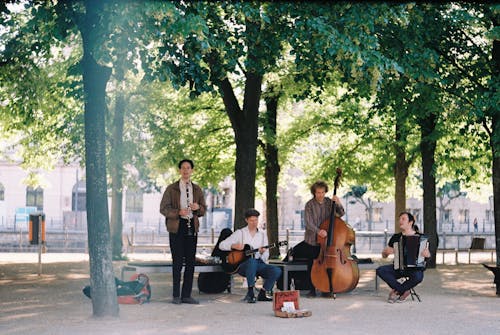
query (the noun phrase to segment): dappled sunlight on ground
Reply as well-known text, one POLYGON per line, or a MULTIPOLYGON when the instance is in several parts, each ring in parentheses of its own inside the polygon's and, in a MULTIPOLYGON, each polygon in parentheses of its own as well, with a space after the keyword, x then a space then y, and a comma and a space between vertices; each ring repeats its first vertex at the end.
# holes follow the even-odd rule
MULTIPOLYGON (((92 301, 82 294, 82 288, 89 283, 89 266, 88 261, 44 263, 42 275, 37 275, 38 263, 0 263, 0 331, 1 335, 36 334, 64 335, 99 334, 146 334, 234 334, 242 331, 249 334, 302 333, 309 335, 343 332, 347 334, 386 334, 407 325, 408 315, 412 315, 412 322, 418 325, 410 334, 492 334, 500 328, 500 311, 493 283, 493 274, 479 264, 465 265, 440 265, 435 269, 426 269, 424 281, 416 288, 423 302, 412 301, 394 304, 387 304, 388 287, 382 282, 377 292, 374 285, 375 269, 361 270, 358 287, 351 292, 338 294, 336 300, 318 297, 313 299, 300 296, 300 308, 312 310, 312 317, 291 320, 273 317, 272 303, 247 304, 241 301, 246 291, 242 277, 234 276, 232 293, 204 294, 198 292, 195 281, 193 296, 200 301, 199 305, 174 305, 170 303, 172 291, 171 274, 154 273, 149 275, 152 288, 152 301, 143 305, 120 305, 120 315, 116 318, 92 318, 92 301)), ((117 261, 112 263, 116 274, 127 261, 117 261)), ((263 285, 260 280, 257 286, 263 285)))
POLYGON ((465 265, 451 266, 446 265, 444 266, 440 265, 437 269, 430 269, 425 272, 426 276, 425 281, 430 280, 427 275, 432 273, 433 280, 439 280, 442 291, 450 294, 469 295, 491 296, 495 296, 495 287, 493 283, 493 275, 480 264, 465 265))

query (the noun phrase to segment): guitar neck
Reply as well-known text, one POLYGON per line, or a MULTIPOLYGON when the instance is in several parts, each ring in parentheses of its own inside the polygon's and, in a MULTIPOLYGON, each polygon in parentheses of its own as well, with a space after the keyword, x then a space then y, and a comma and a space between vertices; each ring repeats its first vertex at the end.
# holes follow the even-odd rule
MULTIPOLYGON (((245 251, 245 255, 248 256, 249 256, 259 251, 260 248, 257 248, 255 249, 253 249, 245 251)), ((271 248, 276 247, 276 243, 271 244, 266 246, 260 247, 263 248, 271 248)))

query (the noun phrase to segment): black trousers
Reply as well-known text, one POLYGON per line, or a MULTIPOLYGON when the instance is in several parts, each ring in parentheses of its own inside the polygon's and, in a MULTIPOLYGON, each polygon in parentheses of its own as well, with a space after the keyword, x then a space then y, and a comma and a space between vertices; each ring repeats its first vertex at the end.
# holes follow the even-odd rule
POLYGON ((187 227, 187 220, 183 219, 180 219, 179 229, 176 234, 170 233, 169 236, 170 247, 172 256, 173 284, 173 297, 189 298, 192 292, 194 269, 197 240, 197 235, 192 235, 190 236, 186 235, 187 227), (183 265, 185 265, 182 287, 182 293, 181 290, 181 273, 183 265))
POLYGON ((320 250, 320 246, 314 246, 309 244, 304 241, 300 242, 300 243, 293 247, 293 256, 295 260, 302 259, 307 259, 307 285, 310 290, 316 290, 312 283, 311 278, 311 271, 314 259, 318 257, 320 250))

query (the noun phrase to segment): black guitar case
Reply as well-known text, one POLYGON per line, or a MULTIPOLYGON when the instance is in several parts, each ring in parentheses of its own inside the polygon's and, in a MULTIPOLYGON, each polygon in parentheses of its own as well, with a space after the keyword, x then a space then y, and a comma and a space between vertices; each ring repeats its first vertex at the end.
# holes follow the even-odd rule
MULTIPOLYGON (((231 290, 231 275, 226 273, 220 272, 203 272, 199 273, 198 280, 198 288, 200 292, 212 294, 217 293, 221 293, 227 290, 230 294, 231 290)), ((216 257, 220 257, 222 260, 227 254, 227 252, 221 251, 219 248, 219 244, 228 237, 232 234, 232 229, 226 228, 221 231, 218 240, 210 256, 216 257)))
MULTIPOLYGON (((293 278, 295 289, 298 290, 308 290, 310 285, 308 279, 308 275, 306 271, 288 271, 288 287, 289 289, 293 278)), ((302 241, 294 247, 290 248, 287 254, 283 260, 283 262, 289 262, 289 255, 293 255, 293 260, 289 263, 298 262, 302 262, 307 261, 307 258, 301 258, 302 253, 303 255, 302 248, 305 242, 302 241)), ((278 289, 283 290, 283 273, 282 273, 276 284, 278 289)))

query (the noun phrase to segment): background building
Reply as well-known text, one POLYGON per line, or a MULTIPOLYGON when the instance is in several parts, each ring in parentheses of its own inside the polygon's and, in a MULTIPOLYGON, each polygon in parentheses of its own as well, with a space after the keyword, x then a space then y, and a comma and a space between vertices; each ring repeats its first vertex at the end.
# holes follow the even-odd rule
MULTIPOLYGON (((78 231, 86 231, 85 194, 84 171, 77 165, 57 165, 53 171, 38 171, 40 186, 34 189, 26 185, 29 174, 16 164, 4 161, 0 163, 0 231, 11 231, 26 230, 28 213, 32 211, 42 211, 46 214, 47 230, 78 231)), ((492 203, 481 203, 475 202, 466 197, 460 197, 451 201, 441 214, 438 208, 438 231, 459 232, 474 232, 473 220, 477 219, 479 232, 490 232, 494 230, 492 203)), ((132 227, 136 232, 145 231, 156 232, 161 235, 165 233, 164 219, 159 212, 159 204, 163 193, 145 193, 135 190, 125 190, 123 204, 124 232, 128 232, 132 227)), ((378 202, 374 201, 372 207, 372 219, 370 223, 367 208, 352 198, 343 197, 343 201, 346 212, 344 220, 358 231, 394 231, 394 203, 378 202)), ((228 178, 219 184, 219 190, 205 190, 208 208, 207 215, 203 218, 201 228, 203 232, 209 232, 212 228, 217 232, 227 227, 232 228, 233 224, 234 182, 228 178)), ((278 204, 279 212, 279 229, 282 234, 287 230, 299 231, 304 229, 303 220, 304 205, 312 196, 306 191, 299 191, 305 188, 292 182, 287 183, 286 187, 280 187, 278 204)), ((406 206, 416 217, 417 223, 423 229, 421 199, 409 198, 406 206)), ((262 212, 261 221, 265 225, 265 202, 257 199, 256 208, 262 212)))

